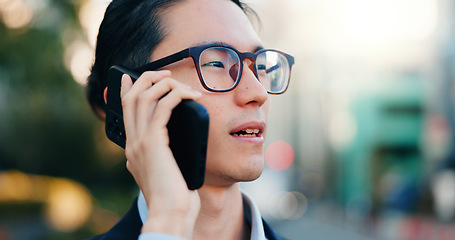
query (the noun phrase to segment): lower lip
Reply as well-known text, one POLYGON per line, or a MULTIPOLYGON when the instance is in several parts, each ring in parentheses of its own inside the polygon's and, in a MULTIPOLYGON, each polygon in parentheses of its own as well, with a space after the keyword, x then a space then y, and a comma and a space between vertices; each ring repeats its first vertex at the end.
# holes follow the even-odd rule
POLYGON ((262 135, 260 134, 259 134, 255 137, 241 136, 237 136, 231 135, 235 140, 247 143, 258 144, 262 144, 264 143, 264 139, 262 135))

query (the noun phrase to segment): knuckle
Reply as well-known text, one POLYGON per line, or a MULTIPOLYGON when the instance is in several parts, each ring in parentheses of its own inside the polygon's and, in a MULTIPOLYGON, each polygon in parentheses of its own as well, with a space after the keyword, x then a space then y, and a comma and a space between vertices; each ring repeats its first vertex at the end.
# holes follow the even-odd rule
POLYGON ((164 83, 170 83, 174 81, 172 78, 166 77, 168 78, 163 78, 161 81, 164 83))
POLYGON ((138 101, 142 102, 143 101, 147 101, 148 97, 149 98, 148 94, 144 93, 141 93, 138 97, 138 101))
POLYGON ((127 160, 126 163, 126 167, 129 172, 132 172, 132 167, 130 161, 127 160))
POLYGON ((121 101, 123 105, 127 105, 130 101, 131 95, 126 94, 126 95, 121 98, 121 101))
POLYGON ((155 72, 151 71, 147 71, 142 74, 143 77, 149 79, 147 78, 152 78, 156 75, 155 72))
POLYGON ((140 149, 140 151, 144 152, 148 150, 149 144, 148 137, 145 137, 141 139, 138 144, 138 149, 140 149))
POLYGON ((130 160, 134 159, 134 150, 133 150, 131 145, 127 144, 125 148, 125 155, 127 159, 127 163, 130 160))
POLYGON ((162 80, 163 82, 164 83, 170 87, 171 88, 175 88, 181 84, 180 82, 172 78, 166 78, 162 80))
POLYGON ((177 96, 183 94, 185 91, 185 89, 181 87, 179 87, 175 88, 172 92, 172 95, 170 96, 177 96))
POLYGON ((169 96, 174 99, 173 100, 174 102, 178 102, 180 101, 188 95, 188 90, 184 88, 177 88, 172 92, 173 93, 169 96))
POLYGON ((156 105, 156 107, 155 112, 159 114, 162 114, 165 109, 169 109, 170 107, 170 99, 167 95, 166 97, 160 100, 156 105))

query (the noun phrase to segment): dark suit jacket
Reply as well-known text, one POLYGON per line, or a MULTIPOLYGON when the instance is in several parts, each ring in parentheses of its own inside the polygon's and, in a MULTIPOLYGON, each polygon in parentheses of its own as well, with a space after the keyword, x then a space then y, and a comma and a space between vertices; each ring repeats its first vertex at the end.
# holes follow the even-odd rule
MULTIPOLYGON (((87 240, 137 240, 139 235, 141 231, 142 225, 139 214, 137 204, 137 198, 133 204, 131 208, 121 220, 111 229, 107 232, 103 234, 93 237, 87 240)), ((265 234, 268 240, 285 240, 285 238, 280 235, 273 230, 273 229, 262 219, 264 228, 265 234)), ((249 205, 244 202, 244 215, 247 222, 251 227, 251 213, 249 205)))

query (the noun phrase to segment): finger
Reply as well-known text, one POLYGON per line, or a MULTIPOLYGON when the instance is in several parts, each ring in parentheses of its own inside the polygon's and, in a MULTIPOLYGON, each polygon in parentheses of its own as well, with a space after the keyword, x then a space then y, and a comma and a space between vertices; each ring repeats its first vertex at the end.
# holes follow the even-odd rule
POLYGON ((135 130, 134 132, 135 126, 133 117, 135 114, 135 109, 132 101, 128 101, 128 98, 126 97, 127 93, 132 89, 133 84, 132 80, 130 76, 126 74, 122 74, 121 85, 121 95, 122 99, 123 119, 125 127, 125 132, 128 137, 134 137, 135 133, 135 130))
POLYGON ((122 98, 131 88, 133 84, 132 81, 131 77, 127 74, 123 74, 121 80, 121 89, 120 93, 122 98))
POLYGON ((160 98, 169 93, 169 92, 178 88, 182 88, 190 91, 190 87, 181 83, 176 80, 170 78, 166 78, 156 83, 153 87, 152 87, 142 93, 139 97, 137 111, 137 120, 136 120, 138 132, 146 134, 146 130, 149 124, 156 105, 160 98))
POLYGON ((169 121, 173 109, 184 99, 197 100, 201 97, 201 93, 195 90, 188 89, 182 88, 177 88, 172 91, 167 95, 158 101, 157 106, 156 104, 155 110, 152 117, 152 124, 154 125, 149 128, 161 127, 165 127, 169 121))
POLYGON ((159 71, 149 71, 145 72, 137 79, 132 88, 130 92, 131 92, 132 95, 137 95, 144 91, 148 89, 155 83, 165 78, 169 78, 171 76, 171 72, 168 70, 161 70, 159 71))
POLYGON ((136 120, 137 105, 137 99, 140 93, 148 89, 153 83, 170 76, 170 71, 166 70, 162 71, 150 71, 143 74, 136 80, 135 84, 132 83, 131 77, 125 74, 122 77, 122 85, 121 95, 122 97, 122 103, 125 126, 125 129, 128 137, 132 138, 136 136, 137 128, 136 120))

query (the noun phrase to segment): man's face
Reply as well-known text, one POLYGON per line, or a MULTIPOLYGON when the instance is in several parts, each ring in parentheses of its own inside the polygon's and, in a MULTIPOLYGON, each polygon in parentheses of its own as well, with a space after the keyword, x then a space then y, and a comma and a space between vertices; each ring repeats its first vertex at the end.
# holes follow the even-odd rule
MULTIPOLYGON (((202 87, 192 60, 189 58, 166 67, 172 72, 173 78, 189 85, 203 94, 199 102, 207 108, 210 118, 206 173, 206 184, 215 185, 226 185, 241 181, 251 181, 260 176, 263 168, 263 148, 266 129, 265 128, 269 106, 268 93, 248 67, 244 67, 241 80, 236 88, 230 92, 220 93, 209 92, 202 87), (252 129, 254 133, 241 136, 239 135, 252 129)), ((172 7, 164 14, 162 24, 168 29, 168 35, 157 47, 152 55, 151 60, 155 60, 192 46, 209 43, 221 43, 229 45, 243 52, 251 52, 262 45, 249 20, 240 8, 229 0, 187 0, 172 7)))

